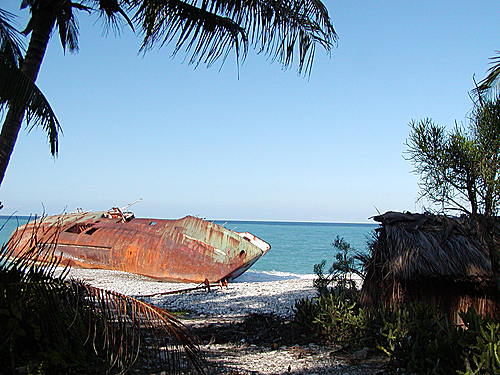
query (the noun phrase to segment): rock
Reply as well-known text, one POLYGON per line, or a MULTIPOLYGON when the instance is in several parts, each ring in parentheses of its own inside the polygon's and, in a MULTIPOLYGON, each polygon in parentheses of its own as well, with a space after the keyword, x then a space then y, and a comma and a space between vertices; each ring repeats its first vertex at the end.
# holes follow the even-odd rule
POLYGON ((367 358, 368 356, 369 348, 365 347, 364 348, 360 350, 353 353, 352 356, 355 359, 363 360, 367 358))

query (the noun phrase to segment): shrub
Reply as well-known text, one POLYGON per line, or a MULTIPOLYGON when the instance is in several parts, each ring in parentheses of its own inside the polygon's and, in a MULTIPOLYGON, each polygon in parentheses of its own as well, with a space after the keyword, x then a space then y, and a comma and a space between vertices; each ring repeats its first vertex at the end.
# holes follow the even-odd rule
MULTIPOLYGON (((409 304, 402 306, 379 306, 366 310, 359 304, 359 292, 355 287, 351 276, 356 268, 356 260, 360 260, 360 255, 352 255, 353 249, 342 238, 338 238, 333 245, 339 250, 327 276, 324 272, 326 260, 315 266, 316 279, 314 283, 319 294, 314 298, 303 299, 296 302, 294 321, 296 325, 330 342, 342 345, 345 348, 353 349, 365 346, 377 349, 391 359, 392 368, 399 373, 430 375, 446 375, 450 374, 473 375, 493 375, 500 374, 500 345, 499 340, 500 322, 496 319, 481 317, 472 310, 461 315, 465 327, 452 324, 447 315, 432 306, 420 304, 409 304)), ((362 276, 358 267, 355 273, 362 276)))
POLYGON ((316 317, 319 312, 319 308, 317 302, 315 298, 304 298, 296 301, 294 307, 294 314, 293 323, 296 329, 299 329, 316 335, 320 335, 320 331, 315 322, 316 317))
POLYGON ((339 293, 350 293, 357 290, 353 275, 363 278, 362 265, 365 257, 354 249, 342 238, 338 236, 331 245, 336 249, 335 260, 330 267, 327 274, 325 274, 326 259, 314 266, 314 271, 317 276, 313 283, 319 294, 327 293, 331 288, 335 289, 339 293))
POLYGON ((420 304, 411 304, 403 307, 391 308, 380 307, 370 312, 367 321, 367 334, 378 349, 390 357, 394 363, 403 368, 409 373, 422 374, 452 374, 463 368, 464 330, 451 324, 446 316, 429 306, 420 304))
POLYGON ((474 310, 470 310, 466 313, 460 315, 467 328, 465 332, 467 346, 465 347, 466 363, 466 370, 459 373, 466 375, 487 375, 500 373, 500 322, 491 318, 481 318, 474 310))
POLYGON ((401 307, 380 307, 369 310, 362 309, 357 302, 349 299, 344 295, 331 291, 312 299, 298 300, 295 306, 295 324, 303 329, 308 328, 310 332, 332 343, 338 344, 347 349, 354 349, 365 346, 377 349, 391 359, 392 368, 400 373, 434 375, 460 374, 465 375, 492 375, 500 373, 499 344, 500 323, 490 318, 484 318, 471 311, 462 315, 466 328, 452 324, 446 315, 427 305, 412 304, 401 307))
POLYGON ((365 314, 364 310, 360 308, 357 299, 349 298, 347 294, 337 292, 333 289, 312 299, 303 299, 296 302, 294 320, 295 324, 303 328, 307 328, 316 335, 330 342, 346 347, 355 348, 363 345, 365 328, 365 314))
POLYGON ((318 297, 317 306, 318 310, 314 322, 323 336, 329 341, 347 347, 356 348, 362 346, 365 330, 365 312, 360 307, 357 301, 352 299, 341 293, 331 292, 318 297))

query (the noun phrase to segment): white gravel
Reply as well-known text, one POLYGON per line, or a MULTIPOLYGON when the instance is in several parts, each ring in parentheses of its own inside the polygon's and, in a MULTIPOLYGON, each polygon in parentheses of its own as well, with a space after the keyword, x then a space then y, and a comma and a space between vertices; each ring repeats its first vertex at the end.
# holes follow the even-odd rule
MULTIPOLYGON (((188 319, 181 320, 190 327, 209 325, 240 321, 243 316, 252 313, 272 313, 282 316, 290 316, 296 299, 314 296, 313 277, 301 277, 297 275, 274 273, 258 273, 249 271, 236 281, 223 288, 212 288, 210 292, 204 291, 196 291, 180 294, 149 297, 143 299, 161 307, 172 310, 187 310, 192 312, 188 319)), ((383 362, 365 363, 340 357, 327 346, 318 346, 314 344, 303 346, 285 346, 274 348, 264 345, 248 345, 242 341, 238 343, 214 344, 210 342, 203 343, 202 347, 212 367, 209 374, 251 375, 276 375, 281 374, 308 375, 371 375, 380 374, 383 362)), ((133 296, 138 296, 188 288, 198 285, 161 282, 145 277, 118 271, 79 269, 71 269, 69 276, 86 282, 94 286, 133 296)))
MULTIPOLYGON (((213 288, 209 291, 203 290, 192 291, 179 294, 144 297, 143 299, 167 310, 187 310, 196 315, 209 317, 214 316, 236 317, 254 313, 272 313, 282 316, 289 316, 293 314, 292 309, 297 299, 314 296, 315 292, 312 277, 300 277, 296 275, 277 273, 258 273, 249 271, 237 280, 224 287, 213 288)), ((93 286, 114 291, 134 297, 184 289, 198 286, 198 284, 168 283, 133 274, 117 271, 90 269, 71 269, 68 277, 85 281, 93 286)))

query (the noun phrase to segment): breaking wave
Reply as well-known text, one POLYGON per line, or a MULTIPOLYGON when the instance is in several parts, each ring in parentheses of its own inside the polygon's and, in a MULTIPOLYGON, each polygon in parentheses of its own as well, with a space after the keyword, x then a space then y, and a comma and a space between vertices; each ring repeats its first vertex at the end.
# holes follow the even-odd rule
POLYGON ((297 279, 314 279, 316 276, 313 274, 300 274, 278 271, 262 271, 248 270, 242 275, 233 281, 234 283, 243 282, 264 282, 277 281, 297 279))

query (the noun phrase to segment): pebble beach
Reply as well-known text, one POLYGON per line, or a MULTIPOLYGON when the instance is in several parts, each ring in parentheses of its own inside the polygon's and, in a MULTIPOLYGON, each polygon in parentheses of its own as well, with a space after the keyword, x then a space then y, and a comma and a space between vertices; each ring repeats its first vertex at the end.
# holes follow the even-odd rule
POLYGON ((210 290, 203 289, 181 293, 162 295, 162 293, 198 287, 200 284, 174 283, 164 282, 142 276, 119 271, 92 269, 71 269, 68 276, 75 279, 81 280, 93 286, 140 298, 155 305, 169 310, 190 312, 193 316, 208 317, 240 317, 255 313, 272 313, 282 317, 290 317, 293 313, 293 307, 296 300, 314 296, 313 277, 308 277, 270 275, 261 278, 257 282, 250 272, 227 286, 210 288, 210 290))
MULTIPOLYGON (((262 343, 251 339, 257 332, 243 334, 236 342, 213 342, 213 338, 232 325, 236 327, 250 314, 273 314, 282 318, 289 318, 293 316, 293 310, 296 300, 314 296, 313 275, 272 274, 248 272, 237 280, 224 287, 211 287, 209 291, 203 289, 181 293, 162 295, 161 293, 196 287, 200 284, 169 283, 134 274, 118 271, 91 269, 70 269, 68 277, 81 280, 93 286, 140 298, 166 310, 187 312, 185 316, 181 315, 180 320, 196 334, 199 330, 212 332, 212 339, 202 343, 200 347, 210 364, 209 374, 254 375, 281 375, 285 374, 304 375, 324 375, 328 374, 349 375, 372 375, 381 373, 381 364, 377 361, 366 360, 366 354, 361 358, 339 355, 338 349, 316 343, 281 345, 262 343)), ((152 372, 138 370, 140 374, 152 372)))

